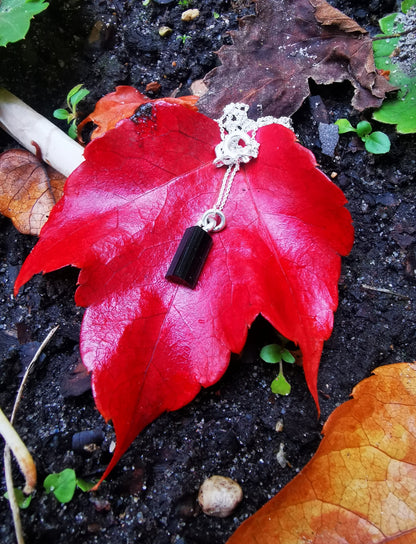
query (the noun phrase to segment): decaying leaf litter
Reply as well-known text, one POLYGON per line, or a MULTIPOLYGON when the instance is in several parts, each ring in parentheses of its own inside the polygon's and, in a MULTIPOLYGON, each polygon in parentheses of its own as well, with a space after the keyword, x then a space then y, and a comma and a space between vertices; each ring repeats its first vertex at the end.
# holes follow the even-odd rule
MULTIPOLYGON (((408 243, 411 238, 411 225, 407 224, 409 225, 402 225, 402 228, 397 227, 395 232, 394 234, 397 240, 400 240, 402 245, 405 249, 409 247, 408 243), (406 231, 410 231, 410 233, 408 232, 406 231), (406 237, 407 235, 407 239, 406 237)), ((354 383, 354 378, 353 373, 357 371, 356 369, 357 367, 355 368, 348 368, 348 377, 347 379, 351 380, 351 383, 354 383)), ((408 177, 409 175, 410 174, 406 174, 406 170, 404 167, 404 173, 403 171, 404 176, 404 180, 402 182, 403 186, 408 186, 406 185, 409 181, 408 177), (407 180, 406 178, 407 175, 407 180)), ((254 475, 257 469, 258 471, 258 467, 262 465, 258 463, 253 463, 253 473, 254 475)), ((290 420, 293 422, 296 418, 296 416, 294 417, 293 413, 288 423, 287 421, 287 425, 291 425, 290 420)), ((313 134, 312 131, 310 137, 312 142, 312 147, 313 145, 313 134)), ((388 196, 385 196, 384 198, 385 202, 389 202, 388 196)), ((307 134, 307 131, 305 131, 304 136, 305 138, 310 136, 307 134)), ((267 385, 268 384, 264 383, 264 388, 267 392, 267 385)), ((372 206, 376 205, 377 207, 377 204, 371 204, 371 200, 368 206, 372 206)), ((358 347, 360 346, 360 340, 357 341, 358 346, 355 347, 358 347)), ((365 218, 366 216, 365 212, 363 212, 363 217, 365 218)), ((199 521, 199 518, 195 518, 195 521, 199 521)), ((230 451, 233 451, 231 445, 230 447, 230 451)), ((370 242, 366 241, 370 244, 370 248, 371 250, 371 246, 370 242)), ((235 437, 235 428, 233 431, 235 437)), ((373 291, 373 293, 377 293, 377 291, 373 291)), ((398 295, 400 295, 401 294, 399 290, 398 295)), ((268 470, 272 470, 270 466, 268 470)), ((351 189, 354 188, 355 190, 355 187, 350 187, 351 189)), ((393 178, 394 176, 394 169, 393 171, 393 178)), ((342 305, 340 309, 342 312, 342 305)), ((209 443, 208 439, 207 441, 207 445, 209 443)), ((382 181, 378 180, 379 183, 382 183, 380 182, 382 181)), ((394 292, 391 288, 390 291, 394 292)), ((384 221, 386 221, 386 218, 384 218, 384 221)), ((403 336, 405 337, 406 335, 404 334, 403 336)), ((388 351, 387 345, 386 348, 388 351)), ((263 413, 263 410, 260 411, 263 413)), ((394 221, 394 217, 393 215, 393 219, 394 221)), ((226 462, 225 460, 222 462, 226 462)), ((330 173, 329 170, 328 173, 330 173)), ((380 203, 379 207, 381 205, 380 203)), ((394 356, 394 354, 391 355, 394 356)), ((250 374, 249 374, 250 376, 252 375, 250 374)), ((224 425, 221 426, 224 427, 224 425)), ((147 522, 150 523, 150 521, 147 522)), ((377 175, 376 178, 377 180, 377 175)), ((397 218, 396 221, 397 223, 397 218)), ((366 292, 365 290, 364 293, 366 292)), ((398 336, 397 332, 396 333, 398 336)), ((292 431, 294 428, 293 426, 293 428, 292 431)), ((317 439, 316 437, 315 440, 317 439)), ((259 456, 260 457, 261 453, 259 456)), ((387 209, 389 209, 388 207, 387 209)), ((354 354, 353 356, 355 356, 354 354)), ((252 377, 251 379, 253 379, 252 377)), ((215 396, 214 398, 216 398, 215 396)), ((262 417, 264 417, 263 415, 262 417)), ((277 449, 276 447, 275 449, 277 449)), ((258 451, 257 453, 259 453, 258 451)), ((249 498, 248 500, 250 500, 249 498)), ((161 538, 163 538, 162 536, 161 538)), ((161 541, 163 541, 162 539, 161 541)), ((202 539, 201 541, 203 541, 202 539)), ((301 127, 301 124, 300 125, 301 127)), ((325 161, 325 158, 324 159, 325 161)), ((354 186, 354 183, 353 184, 354 186)), ((391 203, 391 200, 390 201, 391 203)), ((235 421, 234 422, 235 424, 235 421)), ((205 444, 204 445, 205 447, 205 444)))

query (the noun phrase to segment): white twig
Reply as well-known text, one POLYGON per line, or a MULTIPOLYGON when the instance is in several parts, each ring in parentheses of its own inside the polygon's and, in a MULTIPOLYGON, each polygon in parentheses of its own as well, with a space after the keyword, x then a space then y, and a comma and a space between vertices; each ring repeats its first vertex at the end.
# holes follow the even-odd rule
POLYGON ((83 154, 84 148, 52 123, 7 90, 0 87, 0 126, 25 148, 37 156, 39 149, 43 160, 64 175, 69 176, 84 160, 83 154))
POLYGON ((33 367, 40 355, 55 333, 60 325, 56 326, 50 331, 41 344, 33 357, 26 370, 23 377, 18 391, 16 397, 10 421, 13 423, 15 418, 17 409, 20 402, 24 387, 27 381, 29 375, 33 367))
POLYGON ((25 484, 24 492, 29 495, 34 489, 36 485, 36 466, 30 453, 12 426, 23 391, 29 375, 35 363, 43 350, 59 327, 55 326, 48 334, 38 349, 27 368, 20 385, 15 401, 11 417, 9 422, 0 408, 0 431, 6 441, 6 446, 4 452, 4 464, 6 483, 10 507, 12 511, 16 537, 18 544, 24 544, 23 530, 21 523, 19 507, 16 500, 12 475, 10 449, 12 450, 25 477, 25 484))

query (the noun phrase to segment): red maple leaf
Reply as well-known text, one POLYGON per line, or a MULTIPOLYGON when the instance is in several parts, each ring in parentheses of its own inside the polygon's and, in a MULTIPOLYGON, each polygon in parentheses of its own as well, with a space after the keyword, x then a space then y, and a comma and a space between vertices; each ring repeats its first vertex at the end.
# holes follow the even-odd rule
POLYGON ((231 352, 241 352, 250 326, 260 313, 286 337, 300 345, 307 383, 317 405, 317 371, 323 344, 332 331, 334 311, 337 305, 337 283, 340 271, 340 255, 348 254, 354 237, 344 194, 317 168, 313 154, 298 144, 292 131, 276 123, 259 129, 256 138, 260 145, 259 157, 238 170, 226 206, 227 228, 213 235, 214 243, 195 290, 166 281, 164 277, 185 229, 197 223, 202 213, 216 201, 225 170, 213 166, 214 148, 221 140, 218 123, 183 106, 160 101, 148 106, 145 118, 122 121, 116 128, 87 145, 84 162, 68 179, 62 200, 55 206, 35 248, 25 262, 16 281, 15 292, 35 274, 71 265, 81 268, 75 303, 87 307, 83 320, 80 345, 83 362, 92 373, 93 392, 97 406, 104 418, 113 422, 118 441, 105 478, 139 432, 162 412, 179 408, 192 400, 201 388, 214 384, 226 370, 231 352))

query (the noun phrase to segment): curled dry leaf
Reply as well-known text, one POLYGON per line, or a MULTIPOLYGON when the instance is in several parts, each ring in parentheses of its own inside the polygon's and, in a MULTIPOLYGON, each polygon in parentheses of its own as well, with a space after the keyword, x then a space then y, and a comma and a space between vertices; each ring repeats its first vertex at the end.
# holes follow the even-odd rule
POLYGON ((309 0, 310 4, 315 8, 315 17, 318 22, 325 26, 335 26, 345 32, 358 32, 362 34, 367 34, 366 30, 362 28, 359 24, 349 17, 323 0, 309 0))
POLYGON ((231 33, 233 44, 224 46, 217 52, 222 64, 207 75, 205 81, 209 90, 198 102, 198 109, 212 118, 219 117, 225 105, 231 102, 243 102, 252 105, 252 114, 259 113, 256 108, 261 107, 261 115, 290 116, 299 108, 306 97, 310 94, 308 81, 311 77, 317 84, 327 84, 349 80, 354 88, 353 106, 360 111, 367 108, 380 106, 387 91, 395 89, 375 70, 371 39, 359 25, 323 0, 257 0, 258 17, 242 19, 239 31, 231 33))
POLYGON ((416 408, 416 364, 400 363, 377 368, 371 377, 359 383, 353 390, 353 399, 338 407, 329 418, 323 429, 324 437, 315 455, 298 476, 260 510, 241 525, 226 544, 295 544, 306 542, 313 544, 370 544, 411 544, 416 542, 416 452, 415 416, 416 408))
POLYGON ((12 219, 13 223, 18 230, 24 234, 39 235, 41 229, 47 220, 50 212, 54 205, 62 197, 64 184, 66 178, 61 174, 41 161, 29 151, 14 149, 0 154, 0 213, 12 219))
MULTIPOLYGON (((97 102, 94 111, 81 122, 78 127, 78 134, 80 136, 84 127, 88 122, 93 122, 97 127, 91 135, 91 139, 100 137, 109 130, 115 127, 120 120, 131 117, 140 106, 147 103, 156 101, 160 99, 150 99, 131 86, 118 86, 115 91, 106 95, 97 102)), ((181 104, 190 108, 196 110, 196 106, 197 96, 186 96, 178 98, 168 97, 162 99, 166 102, 181 104)))

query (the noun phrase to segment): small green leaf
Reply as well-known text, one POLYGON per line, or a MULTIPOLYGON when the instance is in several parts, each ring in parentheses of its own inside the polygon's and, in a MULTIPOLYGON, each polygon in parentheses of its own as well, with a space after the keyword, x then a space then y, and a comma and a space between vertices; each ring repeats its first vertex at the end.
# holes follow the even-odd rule
POLYGON ((83 85, 84 84, 78 84, 72 88, 68 93, 67 96, 67 101, 69 107, 70 105, 70 101, 73 96, 80 90, 83 85))
MULTIPOLYGON (((389 71, 389 80, 390 84, 399 88, 396 96, 385 100, 380 108, 373 113, 373 118, 380 122, 397 125, 396 129, 400 134, 416 133, 416 76, 410 72, 404 63, 395 54, 401 47, 401 42, 399 37, 395 38, 389 38, 390 35, 403 31, 404 26, 402 22, 396 24, 396 18, 400 14, 396 13, 383 18, 379 22, 381 30, 387 35, 385 39, 378 39, 373 41, 374 58, 376 66, 379 70, 389 71)), ((405 12, 416 4, 416 0, 407 1, 402 3, 402 8, 405 12)), ((383 37, 383 34, 378 34, 377 38, 383 37)))
POLYGON ((79 89, 69 100, 72 108, 75 108, 79 102, 85 98, 89 93, 90 91, 86 89, 79 89))
POLYGON ((287 381, 282 373, 278 373, 280 374, 275 378, 271 384, 271 389, 273 393, 282 395, 286 396, 290 394, 291 388, 291 386, 287 381))
POLYGON ((77 477, 76 484, 83 492, 86 492, 93 488, 96 482, 91 482, 78 478, 77 477))
POLYGON ((391 144, 389 138, 384 132, 376 131, 367 136, 365 140, 365 147, 370 153, 377 154, 382 154, 386 153, 390 151, 391 144))
POLYGON ((291 364, 295 362, 295 359, 288 349, 285 348, 281 350, 281 356, 284 362, 288 363, 292 363, 291 364))
POLYGON ((53 116, 57 119, 63 120, 67 120, 67 119, 70 114, 66 109, 58 108, 60 109, 56 109, 53 113, 53 116))
MULTIPOLYGON (((32 499, 32 495, 30 495, 26 496, 21 489, 17 488, 14 488, 14 492, 17 504, 18 504, 19 508, 24 509, 28 508, 30 504, 32 499)), ((4 492, 4 497, 9 500, 9 495, 7 491, 5 494, 4 492)))
POLYGON ((403 0, 402 4, 401 5, 401 9, 403 13, 407 13, 408 10, 412 7, 416 5, 416 0, 403 0))
POLYGON ((263 347, 260 353, 260 358, 267 363, 279 363, 282 359, 282 348, 277 344, 271 344, 263 347))
MULTIPOLYGON (((381 31, 385 34, 389 35, 403 30, 403 26, 398 23, 396 23, 396 19, 399 13, 394 13, 389 15, 388 15, 379 20, 379 24, 381 31)), ((384 39, 380 41, 385 41, 384 39)))
POLYGON ((69 127, 68 131, 68 135, 73 139, 75 140, 77 136, 77 131, 76 122, 77 121, 73 120, 69 127))
POLYGON ((371 133, 372 129, 371 124, 367 121, 362 121, 357 124, 357 133, 360 138, 362 138, 366 136, 371 133))
POLYGON ((74 494, 76 486, 76 475, 73 469, 68 468, 59 473, 49 474, 44 481, 44 488, 47 493, 53 492, 57 500, 62 503, 70 502, 74 494))
POLYGON ((343 134, 349 132, 356 132, 356 130, 347 119, 340 119, 335 122, 336 123, 334 124, 338 126, 338 130, 339 134, 343 134))
POLYGON ((32 0, 28 2, 25 0, 2 0, 0 3, 0 46, 5 46, 9 43, 16 42, 24 38, 29 29, 31 19, 38 14, 47 8, 49 4, 44 2, 44 0, 32 0))

